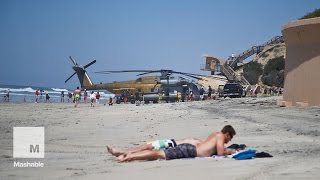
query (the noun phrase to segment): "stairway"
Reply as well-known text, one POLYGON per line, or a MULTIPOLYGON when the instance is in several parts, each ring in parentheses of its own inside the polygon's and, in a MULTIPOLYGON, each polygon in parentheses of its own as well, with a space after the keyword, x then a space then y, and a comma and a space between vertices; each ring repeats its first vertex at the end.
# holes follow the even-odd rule
POLYGON ((234 81, 239 82, 244 86, 250 86, 250 84, 243 75, 237 75, 233 69, 237 67, 237 63, 241 62, 249 57, 253 55, 261 52, 265 46, 267 46, 273 44, 284 42, 283 36, 275 36, 268 41, 262 44, 263 45, 253 46, 239 54, 232 58, 233 57, 229 57, 225 63, 221 66, 221 70, 224 75, 226 76, 229 81, 234 81))
POLYGON ((253 46, 245 51, 244 51, 241 53, 232 58, 233 57, 230 57, 226 60, 231 61, 233 61, 228 65, 230 66, 234 69, 236 66, 237 68, 237 63, 241 62, 249 57, 262 51, 264 47, 269 45, 279 43, 284 42, 283 36, 275 36, 268 41, 261 45, 255 46, 253 46))
POLYGON ((250 84, 243 75, 237 75, 233 69, 226 63, 222 65, 221 68, 222 73, 226 76, 229 81, 234 81, 239 82, 244 86, 249 86, 250 84))

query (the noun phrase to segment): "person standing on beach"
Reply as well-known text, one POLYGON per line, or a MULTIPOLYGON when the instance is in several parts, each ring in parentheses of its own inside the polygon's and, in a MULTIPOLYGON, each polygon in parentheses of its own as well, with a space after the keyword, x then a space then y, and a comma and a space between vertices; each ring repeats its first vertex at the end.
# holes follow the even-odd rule
POLYGON ((74 107, 77 107, 79 102, 80 96, 81 91, 80 90, 78 86, 74 91, 74 105, 75 103, 74 107))
POLYGON ((35 92, 36 97, 35 102, 36 103, 38 103, 39 89, 37 88, 35 92))
POLYGON ((61 102, 64 102, 64 91, 61 91, 61 102))
POLYGON ((42 101, 43 95, 44 90, 40 89, 40 103, 42 101))
POLYGON ((208 95, 208 99, 211 99, 212 91, 213 91, 210 85, 209 84, 208 95))
POLYGON ((182 90, 182 102, 185 102, 186 98, 187 90, 187 88, 188 90, 187 85, 183 85, 182 90))
POLYGON ((165 94, 166 99, 166 103, 169 103, 170 99, 169 100, 170 97, 169 88, 167 88, 165 94))
POLYGON ((140 94, 138 90, 136 93, 135 91, 135 103, 137 106, 140 105, 140 94))
POLYGON ((111 96, 109 99, 109 104, 108 102, 109 106, 111 106, 113 105, 113 98, 111 96))
POLYGON ((193 101, 193 91, 190 91, 190 96, 189 94, 190 98, 190 101, 193 101))
POLYGON ((68 97, 68 104, 72 99, 72 93, 68 91, 67 95, 68 97))
POLYGON ((174 147, 160 150, 156 151, 152 150, 147 150, 141 151, 134 153, 130 153, 118 156, 118 161, 121 162, 131 161, 138 160, 152 160, 163 159, 168 160, 185 158, 204 157, 209 157, 213 155, 217 155, 221 156, 230 155, 236 151, 229 149, 225 148, 224 144, 226 144, 231 141, 233 137, 236 133, 234 129, 231 125, 227 125, 219 132, 214 132, 210 134, 206 140, 195 145, 186 143, 180 144, 174 147))
POLYGON ((95 91, 92 91, 90 97, 91 107, 94 107, 94 101, 95 103, 96 96, 94 92, 95 91))
POLYGON ((96 95, 96 103, 99 104, 100 95, 99 90, 96 95))
POLYGON ((9 88, 6 92, 5 97, 4 95, 4 100, 5 102, 9 102, 10 93, 10 89, 9 88))
POLYGON ((84 89, 84 102, 86 105, 87 99, 88 94, 86 89, 84 89))
POLYGON ((201 102, 203 99, 204 101, 204 92, 205 92, 203 87, 202 87, 199 92, 201 102))
POLYGON ((45 92, 46 98, 46 103, 49 102, 50 102, 50 97, 48 93, 48 91, 45 92))

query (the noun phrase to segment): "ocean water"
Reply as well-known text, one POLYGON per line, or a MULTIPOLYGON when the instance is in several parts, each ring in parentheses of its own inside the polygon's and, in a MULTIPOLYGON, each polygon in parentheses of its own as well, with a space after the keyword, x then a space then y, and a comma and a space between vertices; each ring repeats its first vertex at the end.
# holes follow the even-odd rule
MULTIPOLYGON (((43 90, 42 96, 41 97, 41 93, 38 98, 38 102, 45 102, 45 92, 49 92, 48 93, 50 97, 50 102, 53 103, 61 102, 61 91, 64 91, 64 101, 67 102, 67 92, 69 92, 73 93, 73 90, 62 88, 61 88, 53 87, 55 88, 47 87, 23 86, 11 85, 4 85, 0 84, 0 94, 1 100, 0 98, 0 103, 4 102, 3 96, 4 97, 8 90, 9 90, 10 94, 10 98, 9 101, 12 102, 25 102, 34 103, 36 98, 35 94, 37 87, 39 90, 43 90)), ((99 90, 99 92, 101 96, 101 101, 105 101, 109 99, 110 97, 114 97, 114 94, 112 94, 107 91, 103 90, 99 90)), ((89 90, 88 92, 88 96, 90 96, 89 90)), ((82 98, 83 96, 83 91, 82 93, 82 98)))

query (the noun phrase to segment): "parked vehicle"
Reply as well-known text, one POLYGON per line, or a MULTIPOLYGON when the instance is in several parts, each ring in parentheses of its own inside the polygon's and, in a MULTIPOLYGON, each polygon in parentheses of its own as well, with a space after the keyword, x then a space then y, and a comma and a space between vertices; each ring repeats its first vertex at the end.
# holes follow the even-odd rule
POLYGON ((239 98, 243 96, 244 96, 243 93, 243 88, 241 84, 237 83, 226 83, 223 88, 223 90, 220 94, 219 92, 219 97, 228 97, 233 98, 237 97, 239 98))

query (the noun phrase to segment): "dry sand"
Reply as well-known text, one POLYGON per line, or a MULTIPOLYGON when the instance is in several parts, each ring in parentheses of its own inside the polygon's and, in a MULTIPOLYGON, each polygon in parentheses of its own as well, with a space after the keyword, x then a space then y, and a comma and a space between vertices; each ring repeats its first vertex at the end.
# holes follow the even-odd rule
POLYGON ((297 107, 285 108, 280 108, 275 105, 276 100, 282 97, 271 97, 267 98, 253 98, 229 99, 210 101, 136 106, 131 104, 108 106, 101 105, 91 109, 88 104, 82 104, 76 109, 70 104, 0 104, 0 148, 0 179, 113 179, 150 179, 154 180, 171 179, 199 179, 203 180, 222 179, 320 179, 320 107, 301 108, 297 107), (218 131, 226 124, 232 125, 238 133, 229 144, 236 143, 244 143, 250 148, 270 153, 275 157, 239 161, 228 158, 220 159, 207 158, 161 161, 117 163, 114 157, 106 153, 106 144, 124 148, 130 147, 149 141, 165 137, 178 139, 191 137, 204 138, 213 131, 218 131), (13 127, 45 126, 45 159, 19 159, 13 158, 13 127), (13 167, 13 160, 24 161, 41 161, 46 165, 42 168, 21 168, 13 167))

